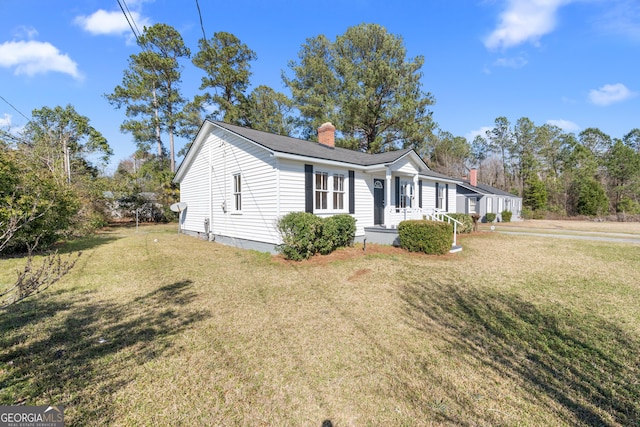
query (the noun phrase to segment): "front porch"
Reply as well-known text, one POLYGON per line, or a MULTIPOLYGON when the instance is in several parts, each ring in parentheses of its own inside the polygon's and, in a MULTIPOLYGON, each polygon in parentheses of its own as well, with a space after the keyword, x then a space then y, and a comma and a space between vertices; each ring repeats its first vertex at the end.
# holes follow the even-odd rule
POLYGON ((462 224, 450 216, 447 212, 437 209, 432 209, 408 208, 406 209, 401 209, 396 216, 400 215, 400 219, 397 223, 390 226, 380 225, 375 225, 371 227, 365 227, 364 244, 369 243, 383 244, 387 245, 400 246, 399 237, 397 226, 402 220, 414 220, 425 219, 437 221, 446 222, 453 224, 454 228, 452 246, 450 253, 454 253, 462 251, 462 247, 457 244, 457 226, 462 224))

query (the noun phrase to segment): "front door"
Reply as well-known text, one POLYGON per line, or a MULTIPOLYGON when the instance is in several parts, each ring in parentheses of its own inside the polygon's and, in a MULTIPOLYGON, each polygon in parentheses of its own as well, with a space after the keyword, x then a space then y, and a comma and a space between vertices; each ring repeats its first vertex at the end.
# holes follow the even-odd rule
POLYGON ((381 179, 374 179, 373 183, 374 189, 374 225, 380 225, 384 224, 385 186, 385 181, 381 179))

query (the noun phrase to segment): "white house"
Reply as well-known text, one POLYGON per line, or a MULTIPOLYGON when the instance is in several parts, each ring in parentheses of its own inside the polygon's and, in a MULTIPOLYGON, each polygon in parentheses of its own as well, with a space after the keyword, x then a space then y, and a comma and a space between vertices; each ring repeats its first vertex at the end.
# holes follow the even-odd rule
POLYGON ((273 252, 281 240, 276 226, 278 219, 290 212, 307 211, 323 217, 345 212, 357 218, 356 240, 380 241, 385 231, 393 234, 399 222, 405 219, 422 218, 437 212, 456 212, 456 185, 462 181, 431 171, 414 150, 408 149, 377 154, 371 154, 335 147, 335 127, 326 122, 319 130, 319 143, 263 132, 215 121, 206 121, 202 125, 191 147, 173 179, 180 185, 180 200, 187 205, 180 217, 180 228, 184 232, 235 246, 273 252))
POLYGON ((502 221, 502 211, 510 211, 512 214, 512 221, 521 220, 522 198, 518 196, 485 184, 478 183, 476 169, 470 169, 469 180, 464 180, 458 184, 457 191, 457 211, 461 213, 473 214, 477 213, 484 222, 487 213, 495 213, 497 221, 502 221))

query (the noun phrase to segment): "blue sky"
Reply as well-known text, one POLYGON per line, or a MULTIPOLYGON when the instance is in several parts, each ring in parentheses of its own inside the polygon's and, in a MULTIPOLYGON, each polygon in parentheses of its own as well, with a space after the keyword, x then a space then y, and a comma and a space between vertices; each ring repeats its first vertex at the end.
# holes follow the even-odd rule
MULTIPOLYGON (((408 57, 424 56, 423 89, 434 95, 433 116, 441 129, 471 139, 492 126, 496 117, 505 116, 513 123, 525 115, 539 125, 550 122, 574 133, 595 126, 616 139, 640 125, 640 0, 421 0, 391 1, 367 0, 329 0, 313 2, 298 0, 244 1, 227 2, 199 0, 206 34, 209 39, 216 31, 232 32, 257 53, 258 59, 252 65, 252 85, 266 84, 287 94, 280 77, 307 38, 323 33, 332 40, 349 27, 363 23, 377 23, 404 39, 408 57)), ((18 131, 34 109, 72 104, 79 113, 90 117, 92 125, 106 136, 115 153, 106 172, 111 173, 120 161, 131 155, 135 149, 130 137, 118 130, 125 117, 123 110, 115 110, 103 96, 120 83, 129 55, 140 52, 117 1, 0 0, 0 97, 0 127, 18 131)), ((196 0, 126 0, 138 27, 162 22, 177 28, 194 54, 202 34, 196 0)), ((188 62, 184 63, 182 93, 189 98, 198 93, 202 71, 188 62)), ((177 150, 186 142, 177 141, 177 150)))

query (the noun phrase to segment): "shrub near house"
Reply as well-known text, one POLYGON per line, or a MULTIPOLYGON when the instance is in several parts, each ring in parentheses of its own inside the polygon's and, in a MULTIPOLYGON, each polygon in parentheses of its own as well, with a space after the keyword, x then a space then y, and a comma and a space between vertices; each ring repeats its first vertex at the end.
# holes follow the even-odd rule
POLYGON ((412 252, 423 252, 427 254, 436 254, 440 255, 448 253, 451 248, 451 236, 453 232, 453 226, 447 223, 437 221, 423 220, 409 220, 399 223, 398 230, 400 245, 402 248, 412 252))
POLYGON ((286 259, 299 261, 309 258, 317 253, 328 254, 340 247, 350 246, 353 242, 356 229, 355 224, 356 220, 348 214, 340 214, 325 218, 321 218, 313 214, 304 212, 292 212, 282 217, 278 222, 278 229, 281 235, 283 243, 279 246, 279 250, 286 259))

